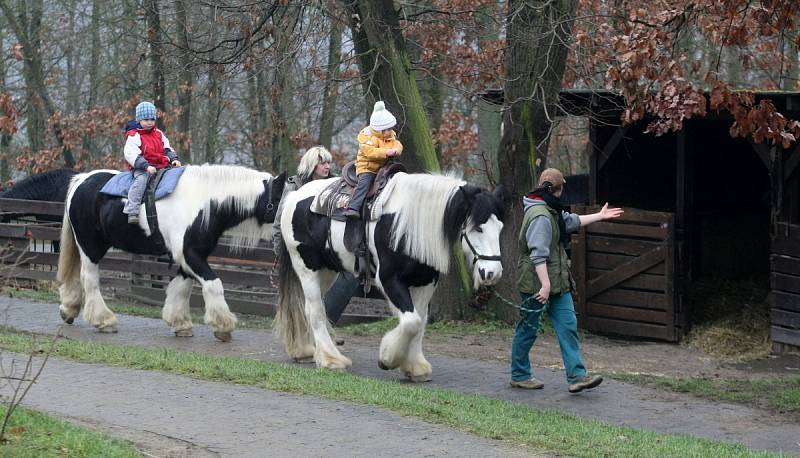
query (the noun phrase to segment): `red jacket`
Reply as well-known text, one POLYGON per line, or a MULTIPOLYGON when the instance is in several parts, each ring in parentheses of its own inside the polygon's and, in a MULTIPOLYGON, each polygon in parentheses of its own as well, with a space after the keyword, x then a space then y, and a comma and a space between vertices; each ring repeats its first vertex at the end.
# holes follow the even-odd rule
POLYGON ((159 129, 154 127, 152 130, 137 129, 133 129, 127 132, 126 137, 132 137, 138 134, 141 142, 139 147, 141 156, 151 165, 158 169, 169 167, 170 161, 165 150, 165 144, 163 132, 159 129))

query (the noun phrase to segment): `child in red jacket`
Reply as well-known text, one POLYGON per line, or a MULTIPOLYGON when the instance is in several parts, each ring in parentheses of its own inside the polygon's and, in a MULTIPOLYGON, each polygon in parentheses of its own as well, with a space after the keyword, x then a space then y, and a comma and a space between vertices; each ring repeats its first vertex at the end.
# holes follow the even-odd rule
POLYGON ((136 125, 126 133, 127 138, 124 150, 125 158, 134 174, 134 181, 128 192, 128 200, 123 211, 128 217, 128 224, 139 224, 138 217, 144 192, 147 184, 148 176, 156 173, 158 169, 166 168, 170 165, 180 167, 181 163, 177 155, 171 147, 167 138, 161 130, 155 127, 157 114, 155 106, 150 102, 142 102, 137 105, 135 112, 136 125))

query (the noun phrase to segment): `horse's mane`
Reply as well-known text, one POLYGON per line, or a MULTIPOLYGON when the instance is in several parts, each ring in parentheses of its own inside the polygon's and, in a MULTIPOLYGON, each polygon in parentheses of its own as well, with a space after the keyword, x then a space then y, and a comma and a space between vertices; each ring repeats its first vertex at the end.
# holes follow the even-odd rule
POLYGON ((265 191, 263 180, 273 179, 271 174, 240 166, 211 164, 205 164, 198 166, 187 166, 180 181, 189 181, 191 187, 198 197, 204 200, 202 208, 203 224, 207 226, 211 222, 208 218, 212 213, 212 205, 221 206, 226 206, 237 215, 243 218, 243 222, 226 232, 232 238, 231 243, 236 247, 252 247, 257 246, 260 239, 264 237, 263 229, 254 218, 254 209, 258 199, 265 191))
POLYGON ((3 198, 7 198, 48 201, 61 202, 65 200, 66 195, 70 181, 77 172, 71 169, 56 169, 27 177, 17 183, 8 190, 0 195, 3 198))
POLYGON ((465 182, 452 172, 445 175, 427 174, 412 174, 398 173, 390 181, 382 195, 384 213, 394 213, 391 237, 390 241, 393 249, 400 250, 412 258, 430 266, 442 273, 448 273, 453 232, 457 234, 463 221, 445 221, 447 215, 453 215, 452 211, 448 212, 448 206, 459 189, 465 182), (458 225, 454 228, 446 226, 458 225))

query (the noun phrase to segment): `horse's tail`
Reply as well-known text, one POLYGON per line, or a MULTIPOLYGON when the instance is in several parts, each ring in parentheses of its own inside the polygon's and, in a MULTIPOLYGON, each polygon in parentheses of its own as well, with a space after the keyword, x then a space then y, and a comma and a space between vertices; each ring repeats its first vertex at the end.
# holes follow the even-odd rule
POLYGON ((80 297, 80 271, 81 265, 80 256, 67 209, 65 208, 61 231, 59 258, 57 276, 57 280, 62 284, 59 289, 62 301, 70 302, 75 296, 80 297))
POLYGON ((286 245, 282 240, 278 249, 280 253, 278 266, 279 276, 279 302, 273 326, 274 334, 281 339, 288 355, 294 358, 301 358, 313 355, 313 345, 307 320, 304 310, 305 298, 301 283, 292 265, 286 245))

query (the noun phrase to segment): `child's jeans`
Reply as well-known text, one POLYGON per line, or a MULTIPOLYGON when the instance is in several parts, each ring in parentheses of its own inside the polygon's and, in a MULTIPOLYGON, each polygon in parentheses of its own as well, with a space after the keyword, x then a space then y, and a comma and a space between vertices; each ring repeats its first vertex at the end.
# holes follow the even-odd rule
POLYGON ((360 211, 367 194, 377 174, 370 172, 363 172, 358 175, 358 182, 348 207, 354 210, 360 211))
POLYGON ((137 215, 138 217, 142 201, 143 195, 145 191, 149 176, 147 171, 137 170, 133 170, 134 179, 128 192, 128 200, 122 212, 130 216, 137 215))

